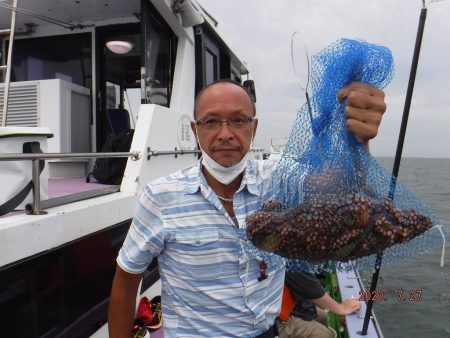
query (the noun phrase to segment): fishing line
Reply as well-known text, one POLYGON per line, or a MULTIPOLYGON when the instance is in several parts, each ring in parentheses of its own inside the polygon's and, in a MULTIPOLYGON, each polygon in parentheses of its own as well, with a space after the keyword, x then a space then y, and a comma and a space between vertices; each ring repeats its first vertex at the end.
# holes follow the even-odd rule
POLYGON ((309 115, 311 123, 313 119, 308 89, 310 81, 310 60, 306 44, 299 31, 295 31, 292 36, 291 41, 291 56, 292 66, 294 74, 297 84, 301 90, 305 93, 306 100, 308 107, 309 115), (300 44, 301 44, 303 53, 301 53, 297 56, 294 50, 295 41, 296 36, 300 44), (300 77, 296 69, 302 69, 306 70, 306 74, 300 77), (300 67, 296 68, 295 64, 295 60, 300 60, 304 63, 300 67), (301 59, 304 58, 304 60, 301 59))
POLYGON ((441 252, 441 259, 440 263, 441 269, 444 265, 445 249, 446 243, 446 239, 444 234, 441 228, 439 228, 440 233, 443 239, 443 244, 441 252))

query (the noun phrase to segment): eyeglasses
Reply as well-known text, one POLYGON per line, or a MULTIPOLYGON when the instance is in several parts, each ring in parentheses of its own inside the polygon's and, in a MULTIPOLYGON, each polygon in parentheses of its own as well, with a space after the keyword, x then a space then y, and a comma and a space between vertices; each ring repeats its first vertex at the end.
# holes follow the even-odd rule
POLYGON ((222 125, 222 123, 226 123, 229 128, 233 129, 238 130, 246 128, 249 124, 256 119, 253 117, 241 116, 237 116, 227 120, 222 120, 218 118, 212 117, 208 117, 195 121, 196 125, 205 130, 206 131, 216 131, 220 129, 222 125))

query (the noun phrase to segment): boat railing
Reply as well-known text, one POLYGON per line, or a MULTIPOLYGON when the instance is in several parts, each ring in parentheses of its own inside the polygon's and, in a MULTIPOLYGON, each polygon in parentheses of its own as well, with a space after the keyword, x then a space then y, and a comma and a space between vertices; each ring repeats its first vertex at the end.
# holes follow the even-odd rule
POLYGON ((347 336, 350 338, 354 338, 363 336, 374 338, 384 338, 382 331, 381 331, 379 323, 373 311, 371 313, 368 329, 365 335, 362 334, 363 323, 365 318, 365 313, 367 306, 366 302, 361 300, 361 294, 365 295, 366 290, 364 286, 362 277, 357 270, 351 270, 349 271, 337 271, 337 278, 341 299, 353 298, 360 299, 361 309, 359 312, 351 314, 345 316, 345 321, 347 336))
MULTIPOLYGON (((107 152, 85 153, 31 153, 27 154, 19 153, 14 153, 0 154, 0 161, 32 161, 32 185, 33 201, 27 208, 27 213, 33 215, 39 215, 46 214, 41 205, 40 186, 40 177, 39 162, 42 160, 80 159, 114 158, 124 158, 128 157, 134 161, 139 160, 142 156, 141 151, 133 151, 129 152, 107 152)), ((176 150, 166 151, 152 150, 149 146, 147 149, 147 160, 154 156, 174 155, 176 158, 178 155, 191 154, 198 154, 200 150, 176 150)), ((72 198, 58 198, 62 201, 50 203, 46 205, 47 208, 77 200, 72 198)), ((90 197, 94 197, 92 194, 90 197)))
POLYGON ((154 150, 152 150, 149 146, 147 149, 147 161, 148 159, 149 161, 152 156, 169 155, 174 155, 176 158, 178 155, 193 154, 199 154, 202 152, 199 150, 178 150, 175 146, 175 150, 164 151, 154 150))
MULTIPOLYGON (((375 311, 371 311, 371 316, 372 322, 379 338, 384 338, 384 336, 381 330, 381 328, 378 320, 374 312, 375 311)), ((363 280, 358 270, 355 270, 355 274, 361 289, 365 294, 366 290, 366 289, 363 282, 362 283, 363 280)), ((363 316, 358 318, 360 318, 364 319, 364 315, 361 315, 363 316)))

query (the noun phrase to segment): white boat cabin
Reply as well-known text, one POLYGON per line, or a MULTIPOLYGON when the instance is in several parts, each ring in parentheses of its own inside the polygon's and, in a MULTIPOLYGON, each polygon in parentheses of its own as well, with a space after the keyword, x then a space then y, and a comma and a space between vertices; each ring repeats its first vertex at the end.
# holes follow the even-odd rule
MULTIPOLYGON (((2 70, 0 74, 0 142, 6 145, 0 156, 0 172, 5 173, 18 163, 24 167, 18 184, 0 175, 0 184, 18 192, 31 178, 31 161, 13 161, 7 157, 21 152, 22 144, 12 148, 4 142, 22 142, 22 137, 38 142, 45 153, 60 155, 47 159, 40 180, 46 191, 42 194, 39 212, 27 214, 22 206, 0 217, 0 336, 51 337, 107 337, 107 307, 117 252, 127 232, 139 195, 145 182, 183 167, 197 160, 196 143, 189 126, 192 115, 195 95, 204 85, 223 77, 243 83, 248 72, 245 65, 219 35, 216 30, 217 22, 194 0, 73 0, 69 1, 1 0, 0 5, 0 31, 14 26, 14 36, 2 34, 0 47, 2 70), (85 176, 93 170, 95 157, 74 157, 70 155, 100 152, 109 135, 134 129, 131 151, 137 156, 128 160, 121 186, 102 185, 96 182, 86 183, 85 176)), ((157 293, 159 277, 153 263, 143 277, 142 293, 150 296, 157 293)))

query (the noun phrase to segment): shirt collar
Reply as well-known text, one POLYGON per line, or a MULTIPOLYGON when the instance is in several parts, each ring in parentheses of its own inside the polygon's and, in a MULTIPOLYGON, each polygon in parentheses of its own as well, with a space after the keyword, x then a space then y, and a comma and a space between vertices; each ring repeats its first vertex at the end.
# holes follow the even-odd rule
MULTIPOLYGON (((189 171, 188 175, 189 179, 192 183, 187 187, 187 192, 193 194, 195 193, 202 187, 210 189, 205 178, 201 169, 201 158, 193 165, 189 171)), ((250 193, 257 196, 259 195, 256 182, 255 165, 253 161, 249 160, 247 162, 247 166, 244 172, 243 178, 240 186, 237 191, 238 192, 246 188, 248 191, 250 193)))
POLYGON ((197 192, 200 188, 202 179, 202 177, 206 184, 206 182, 201 171, 201 160, 199 159, 188 171, 187 175, 188 179, 191 183, 187 186, 187 192, 191 194, 193 194, 197 192))
POLYGON ((244 175, 242 180, 241 185, 238 191, 240 191, 245 188, 247 188, 248 192, 254 195, 259 195, 259 192, 257 188, 256 179, 255 168, 255 164, 253 161, 249 160, 247 162, 247 166, 244 172, 244 175))

